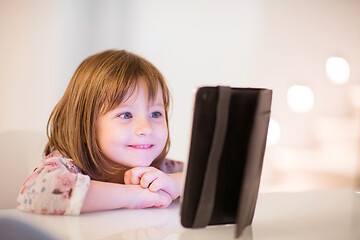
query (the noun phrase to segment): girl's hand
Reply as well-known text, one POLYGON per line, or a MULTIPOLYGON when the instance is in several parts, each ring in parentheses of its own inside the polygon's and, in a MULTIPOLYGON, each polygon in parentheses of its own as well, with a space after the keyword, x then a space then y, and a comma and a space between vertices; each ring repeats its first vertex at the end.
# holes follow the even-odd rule
POLYGON ((172 203, 172 199, 169 194, 161 190, 156 192, 152 192, 148 189, 141 188, 140 186, 135 186, 134 184, 133 188, 135 194, 133 195, 137 197, 135 197, 126 208, 135 209, 139 209, 151 207, 162 208, 166 208, 172 203))
POLYGON ((135 167, 125 172, 124 179, 125 184, 130 185, 130 184, 135 185, 139 185, 146 190, 148 188, 152 192, 156 192, 160 190, 164 191, 171 196, 172 200, 173 200, 179 197, 182 189, 181 187, 182 181, 181 182, 182 173, 169 174, 169 175, 156 168, 152 167, 135 167))

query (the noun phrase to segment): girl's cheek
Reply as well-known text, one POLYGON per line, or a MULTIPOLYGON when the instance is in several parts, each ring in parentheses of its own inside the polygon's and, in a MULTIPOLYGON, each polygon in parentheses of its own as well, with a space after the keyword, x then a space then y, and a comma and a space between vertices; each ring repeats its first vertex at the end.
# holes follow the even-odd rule
POLYGON ((159 127, 158 131, 160 137, 161 136, 162 141, 163 139, 164 144, 166 143, 168 135, 168 130, 166 124, 164 125, 166 126, 164 126, 159 127))
POLYGON ((168 134, 168 130, 166 124, 163 126, 163 134, 166 139, 167 139, 168 134))

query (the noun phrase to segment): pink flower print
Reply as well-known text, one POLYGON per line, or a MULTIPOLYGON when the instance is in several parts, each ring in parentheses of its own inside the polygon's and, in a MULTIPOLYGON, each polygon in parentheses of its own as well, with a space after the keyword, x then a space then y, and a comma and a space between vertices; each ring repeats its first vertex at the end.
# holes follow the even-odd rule
POLYGON ((74 161, 69 161, 64 163, 63 161, 62 164, 70 171, 68 172, 74 173, 75 173, 75 174, 79 172, 73 162, 74 161))
POLYGON ((40 172, 44 170, 46 168, 47 168, 47 172, 50 172, 54 170, 58 169, 62 167, 61 163, 58 163, 60 162, 49 160, 51 161, 44 161, 42 165, 38 168, 34 170, 37 172, 40 172))
POLYGON ((43 160, 45 160, 53 157, 52 154, 48 154, 43 160))
POLYGON ((53 152, 55 153, 51 153, 47 155, 44 159, 44 160, 55 157, 63 157, 62 154, 61 154, 58 152, 53 152))
POLYGON ((48 209, 46 208, 42 208, 41 211, 42 214, 47 214, 48 213, 48 209))
POLYGON ((70 198, 72 193, 72 187, 69 191, 63 192, 61 196, 63 200, 70 198))
POLYGON ((56 169, 57 169, 61 168, 61 164, 59 162, 55 161, 48 161, 44 163, 45 168, 47 166, 49 166, 55 170, 56 169))
POLYGON ((72 193, 72 189, 75 184, 77 178, 76 175, 74 175, 68 172, 64 172, 64 173, 58 175, 56 181, 55 188, 52 193, 57 195, 61 195, 63 199, 65 199, 70 198, 72 193))
POLYGON ((72 174, 68 172, 63 172, 65 173, 60 174, 57 176, 55 188, 60 192, 66 192, 70 190, 75 184, 77 178, 76 175, 72 174))
POLYGON ((57 210, 55 208, 51 214, 54 215, 64 215, 65 211, 66 210, 57 210))

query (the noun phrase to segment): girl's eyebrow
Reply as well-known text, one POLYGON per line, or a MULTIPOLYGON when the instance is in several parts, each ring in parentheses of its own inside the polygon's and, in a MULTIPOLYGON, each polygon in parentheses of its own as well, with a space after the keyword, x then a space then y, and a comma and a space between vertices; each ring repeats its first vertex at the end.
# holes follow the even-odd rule
POLYGON ((152 104, 149 106, 156 107, 164 107, 164 104, 159 102, 157 103, 152 104))
MULTIPOLYGON (((129 103, 127 104, 122 103, 113 110, 118 110, 124 108, 130 108, 134 105, 129 103)), ((161 102, 156 102, 158 103, 150 104, 149 103, 148 107, 159 107, 163 108, 164 106, 165 105, 161 102)))
POLYGON ((126 104, 122 103, 118 105, 115 109, 123 108, 127 108, 133 106, 133 104, 126 104))

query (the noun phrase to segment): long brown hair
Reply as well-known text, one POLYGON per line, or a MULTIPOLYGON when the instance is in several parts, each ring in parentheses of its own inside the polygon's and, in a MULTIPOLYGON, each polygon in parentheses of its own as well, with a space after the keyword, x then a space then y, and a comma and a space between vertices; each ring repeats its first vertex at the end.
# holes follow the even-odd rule
MULTIPOLYGON (((168 111, 170 103, 170 94, 166 83, 162 75, 158 69, 148 61, 138 55, 122 50, 108 50, 91 56, 83 61, 76 70, 63 96, 57 104, 51 114, 47 126, 47 134, 49 140, 44 150, 44 154, 46 155, 57 150, 66 157, 73 159, 75 165, 81 169, 83 173, 89 175, 92 179, 102 181, 111 181, 115 175, 124 170, 125 167, 106 158, 99 147, 96 140, 95 131, 96 122, 99 114, 103 114, 115 108, 123 101, 125 96, 128 92, 133 93, 139 83, 140 79, 145 81, 149 94, 149 100, 155 100, 158 87, 162 89, 167 127, 169 134, 168 117, 168 111)), ((153 166, 159 166, 168 152, 170 145, 170 139, 168 134, 167 142, 162 152, 152 163, 153 166)))

